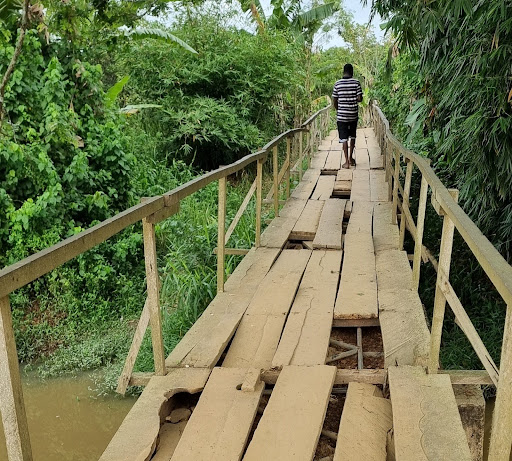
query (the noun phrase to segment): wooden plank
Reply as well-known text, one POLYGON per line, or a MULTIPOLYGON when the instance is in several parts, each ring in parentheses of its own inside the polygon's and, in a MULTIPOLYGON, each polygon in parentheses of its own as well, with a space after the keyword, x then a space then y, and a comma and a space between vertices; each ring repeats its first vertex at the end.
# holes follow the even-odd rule
POLYGON ((287 218, 293 218, 297 219, 299 218, 307 203, 307 200, 303 199, 297 199, 290 197, 286 202, 286 203, 280 212, 280 217, 287 218))
POLYGON ((261 247, 278 248, 282 248, 289 238, 291 232, 297 221, 297 218, 292 218, 278 217, 273 219, 261 235, 261 247))
POLYGON ((300 240, 313 240, 317 231, 322 210, 325 202, 318 200, 309 200, 304 209, 301 215, 295 224, 291 232, 290 237, 291 239, 300 240))
POLYGON ((365 134, 358 131, 357 131, 355 147, 357 149, 362 149, 367 148, 366 139, 364 135, 365 134))
POLYGON ((328 153, 328 151, 319 151, 311 160, 310 168, 313 169, 322 169, 325 167, 325 163, 327 159, 328 153))
POLYGON ((206 461, 223 460, 237 461, 241 459, 256 413, 262 392, 264 388, 264 383, 260 381, 252 392, 236 389, 244 380, 249 370, 230 368, 214 368, 195 409, 175 450, 171 460, 180 461, 206 461))
POLYGON ((307 170, 302 179, 302 180, 292 193, 290 197, 298 199, 308 200, 313 192, 321 172, 320 168, 318 169, 311 169, 307 170))
POLYGON ((143 218, 143 228, 144 250, 146 275, 147 289, 147 301, 149 313, 149 321, 151 329, 151 334, 155 372, 158 375, 165 375, 165 360, 161 320, 160 299, 160 281, 158 272, 156 248, 155 225, 147 222, 147 220, 143 218))
POLYGON ((388 188, 387 184, 385 180, 385 172, 378 170, 370 170, 370 189, 371 201, 378 202, 388 202, 388 188))
POLYGON ((338 199, 330 199, 325 202, 320 219, 316 234, 313 241, 313 248, 341 249, 342 227, 342 223, 346 204, 346 200, 338 199))
POLYGON ((149 459, 155 448, 161 424, 161 413, 174 394, 182 392, 196 393, 202 390, 210 374, 211 369, 185 368, 171 370, 166 376, 153 376, 147 386, 132 408, 102 455, 99 461, 113 461, 142 460, 149 459))
POLYGON ((378 287, 379 317, 383 342, 385 367, 396 365, 420 365, 425 366, 427 363, 430 344, 430 336, 426 321, 422 304, 417 292, 406 288, 399 290, 384 290, 378 287))
POLYGON ((353 171, 353 175, 351 197, 351 201, 370 201, 371 197, 370 193, 369 172, 370 171, 366 170, 357 169, 353 171))
POLYGON ((384 250, 376 253, 376 269, 378 286, 380 290, 393 290, 398 291, 404 288, 404 283, 406 284, 405 288, 410 288, 407 284, 411 278, 412 272, 406 252, 395 249, 393 250, 384 250))
POLYGON ((357 319, 333 319, 333 327, 343 327, 347 328, 364 327, 376 327, 380 326, 379 318, 359 318, 357 319))
POLYGON ((319 178, 316 186, 311 197, 311 200, 319 200, 324 201, 330 198, 332 194, 334 186, 335 180, 335 176, 329 175, 321 175, 319 178))
POLYGON ((259 248, 250 250, 249 254, 245 256, 226 282, 224 293, 217 295, 207 308, 169 355, 166 360, 166 367, 178 367, 182 366, 199 367, 214 367, 233 334, 259 285, 270 269, 281 250, 272 248, 259 248))
MULTIPOLYGON (((387 381, 387 370, 377 369, 367 369, 363 370, 351 369, 337 369, 335 378, 334 385, 345 385, 351 382, 358 382, 370 384, 385 384, 387 381)), ((262 380, 267 384, 275 385, 282 370, 273 368, 271 369, 262 371, 261 376, 262 380)))
POLYGON ((373 241, 371 235, 363 233, 353 233, 345 235, 344 256, 340 286, 335 306, 334 319, 345 319, 374 318, 378 317, 377 290, 377 283, 375 265, 375 256, 373 246, 373 241))
POLYGON ((158 437, 158 444, 155 455, 151 459, 151 461, 169 461, 183 433, 188 421, 182 421, 176 424, 170 423, 165 423, 161 426, 158 437))
POLYGON ((378 202, 374 204, 373 219, 373 234, 375 250, 376 253, 386 250, 398 249, 399 241, 399 229, 397 225, 392 223, 392 206, 391 202, 378 202))
POLYGON ((407 460, 428 461, 451 460, 470 461, 471 457, 449 376, 437 374, 426 375, 423 369, 419 367, 390 367, 388 370, 389 384, 393 406, 393 421, 396 461, 407 460))
POLYGON ((357 148, 354 150, 354 154, 356 161, 356 170, 369 170, 370 168, 370 162, 368 150, 367 148, 357 148))
POLYGON ((149 308, 147 298, 139 319, 129 351, 121 374, 118 380, 116 392, 122 395, 124 395, 129 384, 135 362, 147 328, 149 323, 149 308))
POLYGON ((354 170, 348 169, 340 169, 337 173, 336 177, 336 181, 352 181, 353 173, 354 170))
POLYGON ((352 208, 346 234, 356 233, 358 234, 363 233, 371 236, 372 232, 372 228, 373 216, 374 208, 373 203, 369 202, 357 201, 352 204, 352 208))
POLYGON ((373 147, 368 147, 369 156, 370 160, 370 168, 373 169, 384 169, 384 158, 381 152, 381 151, 380 147, 375 147, 371 146, 373 147))
POLYGON ((284 367, 275 386, 268 404, 243 459, 247 461, 276 460, 311 461, 313 458, 320 434, 336 372, 336 367, 321 365, 312 367, 302 367, 292 366, 284 367))
POLYGON ((344 405, 338 435, 334 457, 334 461, 386 461, 387 451, 386 446, 388 433, 392 428, 392 415, 391 402, 383 398, 380 389, 373 385, 353 382, 348 385, 347 395, 344 405))
POLYGON ((272 363, 272 367, 281 367, 287 365, 317 365, 324 364, 329 342, 335 300, 341 264, 342 251, 314 251, 309 261, 288 317, 284 331, 272 363))
POLYGON ((11 309, 8 295, 0 299, 0 411, 2 419, 8 458, 13 461, 32 461, 32 453, 25 407, 13 327, 11 309))
POLYGON ((325 170, 333 170, 338 171, 341 167, 341 160, 342 158, 341 151, 330 150, 326 161, 324 167, 325 170))
POLYGON ((284 324, 306 265, 311 255, 311 250, 283 250, 276 262, 259 286, 240 323, 223 363, 223 367, 240 368, 269 368, 278 345, 284 324))

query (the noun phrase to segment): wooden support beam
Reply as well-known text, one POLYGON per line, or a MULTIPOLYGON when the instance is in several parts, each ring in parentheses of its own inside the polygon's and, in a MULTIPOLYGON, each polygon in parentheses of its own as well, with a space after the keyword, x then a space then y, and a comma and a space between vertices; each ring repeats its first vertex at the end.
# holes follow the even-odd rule
POLYGON ((278 166, 278 149, 277 145, 273 147, 273 187, 274 205, 274 209, 275 217, 279 217, 279 181, 278 177, 279 173, 278 166))
MULTIPOLYGON (((227 248, 224 248, 224 254, 227 255, 245 255, 250 251, 249 249, 245 249, 229 248, 225 247, 227 248)), ((214 254, 218 254, 218 247, 214 248, 214 254)))
MULTIPOLYGON (((409 201, 410 197, 410 192, 414 163, 411 161, 407 161, 407 166, 405 182, 404 187, 403 204, 403 208, 408 210, 409 201)), ((406 224, 406 219, 403 219, 403 215, 400 222, 399 246, 399 250, 403 250, 405 236, 406 224)))
POLYGON ((286 169, 286 173, 284 177, 285 181, 286 200, 290 197, 290 167, 291 159, 290 161, 291 149, 291 141, 290 137, 286 137, 286 159, 285 163, 286 169))
POLYGON ((398 199, 399 175, 400 161, 401 155, 400 157, 400 152, 395 151, 394 154, 395 161, 394 170, 393 194, 392 201, 393 206, 392 207, 392 223, 395 224, 397 223, 397 205, 398 199))
POLYGON ((415 241, 414 259, 413 263, 412 282, 411 288, 416 292, 418 289, 420 276, 421 256, 423 244, 422 245, 423 235, 428 189, 428 183, 424 176, 422 176, 419 201, 419 205, 417 221, 417 229, 415 241))
POLYGON ((303 133, 299 131, 298 137, 299 135, 299 159, 298 163, 299 167, 299 182, 302 181, 303 171, 303 155, 304 157, 303 148, 303 133))
POLYGON ((226 194, 227 178, 223 177, 219 179, 218 188, 218 233, 217 256, 217 293, 224 291, 225 267, 224 261, 225 259, 225 230, 226 208, 226 194))
MULTIPOLYGON (((338 369, 335 376, 334 385, 343 385, 352 382, 359 382, 371 384, 385 384, 387 377, 387 370, 381 369, 365 369, 361 370, 353 369, 338 369)), ((275 384, 281 372, 279 369, 270 369, 262 371, 261 376, 263 381, 267 384, 275 384)))
POLYGON ((508 461, 511 453, 512 437, 512 339, 512 306, 508 304, 505 323, 500 364, 500 373, 493 416, 488 461, 508 461))
POLYGON ((32 461, 32 453, 20 375, 18 359, 12 321, 12 315, 8 296, 4 296, 0 301, 0 409, 6 442, 7 454, 9 461, 32 461))
POLYGON ((122 372, 118 380, 118 384, 116 392, 122 395, 124 395, 129 384, 135 362, 147 328, 149 323, 150 314, 148 300, 146 299, 143 309, 136 328, 130 349, 126 358, 122 372))
POLYGON ((165 360, 161 320, 160 299, 160 283, 158 271, 156 248, 155 225, 143 219, 143 229, 144 249, 146 273, 147 289, 147 302, 149 307, 149 311, 153 352, 155 371, 157 375, 165 375, 165 360))
POLYGON ((227 244, 232 234, 248 205, 256 189, 257 183, 257 179, 255 179, 251 186, 242 203, 231 223, 226 233, 225 238, 225 244, 227 244))
POLYGON ((362 337, 362 331, 361 327, 357 327, 357 344, 358 364, 358 369, 360 370, 364 368, 363 361, 362 337))
POLYGON ((438 270, 438 286, 451 308, 456 318, 456 322, 465 334, 487 372, 492 382, 497 385, 499 379, 498 374, 498 369, 491 356, 487 350, 478 333, 461 303, 443 270, 438 270))
POLYGON ((258 249, 261 243, 261 220, 262 198, 262 192, 263 170, 263 165, 266 159, 259 159, 257 162, 257 168, 256 187, 257 185, 256 194, 256 213, 255 234, 256 232, 255 241, 255 245, 258 249))
MULTIPOLYGON (((443 221, 442 233, 435 294, 434 306, 431 330, 430 349, 428 367, 428 373, 437 373, 439 366, 439 358, 441 342, 442 330, 444 319, 446 303, 446 299, 441 286, 441 277, 444 275, 449 282, 449 278, 453 241, 454 229, 454 225, 450 218, 445 215, 443 221)), ((451 193, 455 201, 458 201, 458 190, 452 190, 451 193)))

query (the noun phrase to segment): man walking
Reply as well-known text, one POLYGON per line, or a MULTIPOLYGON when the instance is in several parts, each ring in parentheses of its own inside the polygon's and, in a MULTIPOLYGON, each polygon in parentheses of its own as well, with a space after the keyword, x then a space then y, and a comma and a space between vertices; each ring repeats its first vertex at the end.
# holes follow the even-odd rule
POLYGON ((359 81, 353 78, 353 66, 345 63, 343 77, 335 83, 332 96, 334 109, 337 110, 337 124, 339 135, 339 142, 343 144, 343 149, 346 160, 342 167, 348 169, 356 164, 353 154, 355 145, 356 133, 358 121, 358 105, 362 100, 362 89, 359 81), (350 156, 349 149, 348 143, 350 139, 350 156))

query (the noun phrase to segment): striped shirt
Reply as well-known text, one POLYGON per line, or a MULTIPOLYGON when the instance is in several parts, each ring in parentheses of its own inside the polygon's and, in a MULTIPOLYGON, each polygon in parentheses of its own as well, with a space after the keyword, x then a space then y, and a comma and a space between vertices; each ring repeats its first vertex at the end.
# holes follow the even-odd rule
POLYGON ((362 89, 359 81, 353 78, 345 77, 335 83, 332 96, 334 98, 338 98, 337 117, 337 121, 347 122, 358 120, 358 102, 357 97, 362 95, 362 89))

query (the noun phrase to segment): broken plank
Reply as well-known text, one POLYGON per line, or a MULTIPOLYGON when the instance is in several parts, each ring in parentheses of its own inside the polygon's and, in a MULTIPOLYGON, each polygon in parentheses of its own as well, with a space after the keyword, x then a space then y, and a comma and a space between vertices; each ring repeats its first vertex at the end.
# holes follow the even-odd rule
POLYGON ((324 364, 329 342, 334 305, 338 283, 342 255, 341 251, 319 251, 312 253, 288 317, 284 331, 277 350, 272 362, 272 367, 281 367, 287 365, 317 365, 324 364))
POLYGON ((161 426, 158 437, 158 444, 155 455, 151 459, 151 461, 169 461, 183 433, 188 421, 182 421, 175 424, 166 422, 161 426))
POLYGON ((336 301, 334 315, 334 319, 349 319, 372 318, 378 317, 377 289, 377 284, 375 268, 375 256, 373 248, 373 241, 371 235, 363 233, 352 233, 345 236, 344 257, 340 285, 336 301))
POLYGON ((121 461, 149 459, 155 449, 161 424, 161 412, 168 401, 175 394, 181 392, 196 393, 202 390, 210 374, 210 369, 181 368, 172 370, 165 376, 153 376, 145 389, 123 421, 120 427, 101 456, 100 461, 121 461))
POLYGON ((330 199, 325 202, 315 237, 313 241, 313 248, 341 249, 342 225, 346 203, 346 200, 338 199, 330 199))
POLYGON ((301 215, 295 224, 290 235, 290 239, 299 240, 313 240, 315 236, 318 226, 322 210, 324 205, 324 201, 316 200, 309 200, 304 209, 301 215))
POLYGON ((243 459, 247 461, 276 460, 283 461, 312 461, 320 434, 336 372, 336 367, 321 365, 312 367, 300 367, 292 366, 284 367, 275 386, 270 399, 243 459))
POLYGON ((320 169, 320 170, 324 168, 326 160, 328 155, 328 151, 319 151, 311 160, 310 168, 315 169, 320 169))
POLYGON ((370 189, 371 201, 378 202, 388 202, 388 185, 385 179, 385 172, 380 170, 370 170, 370 189))
POLYGON ((311 250, 283 250, 273 267, 261 283, 256 292, 239 325, 231 345, 223 362, 223 367, 247 368, 245 367, 266 368, 271 366, 272 359, 277 348, 284 324, 306 265, 311 255, 311 250))
POLYGON ((353 172, 351 196, 351 201, 370 201, 371 197, 370 194, 369 171, 356 169, 353 172))
POLYGON ((398 249, 399 241, 399 229, 397 225, 392 222, 392 208, 393 206, 391 202, 378 202, 374 204, 373 219, 373 231, 375 252, 392 249, 398 249))
POLYGON ((389 385, 393 407, 393 418, 395 453, 397 461, 407 460, 428 461, 448 460, 459 461, 470 461, 471 457, 465 434, 459 414, 449 376, 437 374, 426 374, 422 367, 388 367, 389 385))
POLYGON ((211 461, 218 460, 237 461, 241 459, 256 413, 262 392, 264 388, 264 383, 260 381, 256 385, 254 391, 243 391, 237 388, 244 380, 250 369, 222 368, 215 368, 212 373, 195 409, 175 450, 171 460, 182 461, 211 461))
POLYGON ((335 176, 329 175, 321 175, 318 180, 314 191, 311 197, 311 200, 319 200, 324 201, 330 198, 332 194, 334 186, 335 180, 335 176))
POLYGON ((251 249, 249 254, 245 256, 226 282, 225 292, 218 294, 180 342, 175 347, 166 360, 166 367, 180 367, 184 366, 199 367, 213 367, 226 347, 251 300, 259 284, 264 278, 279 255, 280 249, 263 248, 251 249))
POLYGON ((343 409, 336 446, 334 461, 386 461, 387 451, 387 434, 392 428, 392 412, 390 400, 382 398, 382 392, 375 385, 351 382, 348 387, 347 394, 343 409))
POLYGON ((380 290, 399 290, 404 288, 410 288, 408 283, 412 278, 412 272, 406 252, 397 249, 385 250, 376 253, 376 262, 377 282, 380 290))

